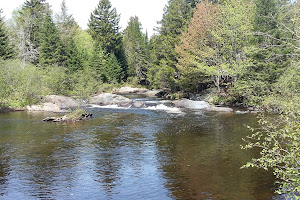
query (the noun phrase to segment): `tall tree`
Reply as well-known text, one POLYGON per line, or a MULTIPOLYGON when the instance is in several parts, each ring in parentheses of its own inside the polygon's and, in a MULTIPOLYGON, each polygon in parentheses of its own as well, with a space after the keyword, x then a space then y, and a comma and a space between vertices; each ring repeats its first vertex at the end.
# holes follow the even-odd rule
POLYGON ((20 13, 18 21, 20 29, 19 35, 21 38, 21 45, 19 46, 21 55, 20 54, 21 58, 25 61, 29 61, 37 65, 39 57, 40 35, 39 33, 43 22, 46 15, 50 13, 49 5, 43 0, 27 0, 23 5, 20 13))
POLYGON ((98 5, 96 9, 92 12, 89 21, 89 25, 88 23, 90 33, 97 44, 98 45, 100 45, 103 49, 109 53, 113 53, 116 54, 120 51, 120 47, 122 42, 122 37, 120 33, 119 32, 120 27, 119 26, 120 17, 117 13, 116 9, 111 7, 112 6, 109 0, 100 0, 98 5))
POLYGON ((62 50, 64 53, 63 58, 64 56, 64 64, 70 72, 74 72, 82 68, 82 61, 80 58, 79 51, 76 45, 75 44, 74 38, 76 34, 76 30, 80 28, 79 27, 75 21, 75 20, 71 14, 68 14, 68 8, 67 8, 65 0, 63 0, 61 5, 61 9, 59 13, 56 16, 56 22, 58 30, 60 34, 60 35, 62 50))
POLYGON ((58 31, 50 15, 51 14, 47 14, 45 18, 42 26, 40 32, 40 63, 41 65, 62 64, 64 60, 63 58, 62 47, 58 31))
POLYGON ((68 8, 67 8, 65 0, 63 0, 61 4, 61 9, 59 13, 57 14, 56 15, 56 23, 59 31, 61 35, 62 40, 66 39, 70 37, 73 37, 78 26, 75 20, 71 14, 68 14, 68 8))
POLYGON ((177 73, 176 65, 177 61, 177 54, 175 50, 175 46, 179 44, 180 40, 179 37, 186 27, 189 22, 192 13, 192 9, 189 3, 184 0, 169 0, 168 4, 164 10, 163 19, 158 23, 162 26, 158 30, 159 35, 153 39, 152 45, 152 52, 155 54, 154 65, 156 65, 157 77, 156 75, 157 82, 161 83, 161 87, 166 87, 170 88, 174 90, 176 87, 175 80, 178 74, 177 73))
POLYGON ((5 60, 13 57, 13 49, 11 45, 7 34, 6 29, 4 22, 4 18, 1 16, 2 12, 1 8, 0 10, 0 58, 4 59, 5 60))
POLYGON ((147 53, 147 43, 146 35, 141 32, 142 26, 141 28, 141 24, 139 21, 138 17, 135 16, 130 18, 127 28, 124 31, 124 40, 123 38, 124 44, 125 52, 128 64, 128 75, 131 77, 137 77, 138 79, 138 83, 143 84, 147 84, 147 72, 149 65, 149 59, 147 53))
MULTIPOLYGON (((89 31, 94 41, 96 46, 99 46, 95 50, 101 49, 101 51, 105 51, 106 53, 114 58, 117 58, 118 63, 122 66, 122 72, 125 76, 127 66, 126 65, 126 60, 124 55, 124 51, 122 41, 122 36, 119 31, 120 29, 119 25, 120 17, 115 8, 113 8, 109 0, 100 0, 98 5, 96 9, 92 12, 90 17, 88 27, 89 25, 89 31)), ((101 54, 101 52, 96 52, 95 55, 101 54)), ((111 69, 110 72, 115 70, 111 69)), ((106 73, 105 71, 101 73, 106 73)))

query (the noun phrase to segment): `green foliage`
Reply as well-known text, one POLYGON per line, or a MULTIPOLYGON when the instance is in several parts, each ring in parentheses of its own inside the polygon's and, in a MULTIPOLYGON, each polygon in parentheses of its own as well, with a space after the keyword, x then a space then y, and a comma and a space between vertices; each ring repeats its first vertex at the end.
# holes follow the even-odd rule
POLYGON ((31 103, 36 103, 38 99, 38 95, 43 95, 40 93, 44 90, 41 90, 42 81, 43 77, 41 71, 32 65, 27 65, 25 68, 19 61, 13 60, 9 60, 5 61, 0 61, 0 65, 1 69, 0 74, 0 102, 5 103, 14 107, 18 107, 27 105, 31 103))
POLYGON ((142 28, 140 23, 138 17, 131 17, 128 23, 127 27, 124 31, 124 36, 123 40, 128 66, 127 72, 129 77, 133 77, 136 76, 138 80, 137 82, 141 84, 147 84, 147 71, 149 67, 149 58, 147 54, 147 41, 146 37, 141 31, 142 28))
POLYGON ((177 54, 174 47, 180 43, 179 37, 186 27, 191 17, 192 13, 192 9, 190 5, 184 0, 169 0, 168 4, 165 8, 163 18, 160 22, 161 26, 158 30, 159 35, 153 39, 151 43, 152 59, 154 65, 160 66, 164 69, 159 70, 155 76, 157 80, 172 81, 168 83, 166 82, 161 82, 161 87, 168 86, 166 85, 172 86, 171 90, 177 88, 174 84, 177 78, 177 71, 176 67, 177 59, 177 54), (169 71, 176 71, 171 77, 169 71), (167 72, 169 73, 166 76, 162 73, 167 72), (164 77, 158 77, 162 75, 164 77), (160 65, 163 64, 163 66, 160 65))
POLYGON ((77 22, 76 24, 75 20, 72 15, 68 14, 68 8, 67 8, 65 0, 63 0, 61 5, 61 9, 59 13, 56 16, 56 23, 61 36, 61 38, 64 42, 64 40, 74 36, 75 32, 78 27, 77 22))
POLYGON ((64 61, 62 49, 62 45, 60 39, 58 31, 50 15, 51 14, 46 15, 46 16, 41 28, 40 33, 40 64, 43 66, 54 64, 59 64, 63 62, 64 61))
POLYGON ((298 194, 300 187, 299 171, 300 163, 300 136, 299 138, 300 131, 300 124, 299 111, 296 107, 295 110, 285 110, 285 113, 273 122, 263 116, 261 118, 259 122, 261 126, 261 130, 253 130, 254 133, 245 140, 249 143, 242 148, 246 149, 256 147, 261 149, 260 153, 261 157, 252 159, 252 161, 246 164, 243 168, 253 167, 262 168, 266 170, 271 169, 274 171, 274 175, 277 177, 280 188, 276 191, 280 194, 289 194, 291 197, 298 194))
MULTIPOLYGON (((211 77, 211 82, 213 82, 218 89, 219 94, 221 91, 221 87, 233 86, 238 77, 242 75, 250 64, 250 60, 246 57, 247 51, 248 38, 251 34, 252 26, 252 5, 247 1, 232 1, 225 1, 220 5, 204 2, 198 4, 190 24, 187 31, 184 32, 181 38, 181 43, 176 49, 179 55, 178 68, 183 76, 182 79, 187 81, 187 77, 193 77, 197 73, 199 78, 195 77, 194 82, 196 84, 211 77)), ((186 87, 186 81, 183 81, 183 87, 186 87)), ((193 87, 188 86, 188 88, 183 88, 189 90, 193 87)), ((193 86, 197 89, 197 85, 193 86)))
POLYGON ((89 66, 93 56, 94 52, 93 40, 90 34, 86 31, 82 30, 79 28, 77 28, 75 32, 74 38, 73 38, 77 51, 80 61, 84 67, 89 66))
POLYGON ((71 94, 81 98, 87 99, 93 94, 97 93, 99 89, 100 83, 98 80, 97 71, 93 70, 93 68, 88 67, 84 67, 86 68, 79 70, 74 74, 72 75, 73 79, 73 88, 71 94))
POLYGON ((80 53, 75 43, 73 38, 68 38, 66 42, 65 51, 65 59, 64 64, 69 71, 71 72, 75 72, 83 68, 82 60, 80 57, 80 53))
POLYGON ((121 34, 119 32, 120 27, 119 26, 120 17, 117 13, 116 9, 111 7, 112 6, 109 0, 100 0, 98 5, 97 7, 91 14, 88 26, 89 26, 89 31, 96 44, 100 46, 106 51, 109 53, 113 53, 116 54, 120 49, 120 47, 122 40, 121 34))
POLYGON ((262 127, 258 130, 253 129, 253 135, 249 136, 246 140, 248 144, 242 147, 246 149, 255 147, 261 149, 260 153, 262 157, 253 159, 251 162, 247 163, 244 167, 256 167, 266 169, 272 169, 278 180, 280 186, 277 192, 281 194, 288 194, 290 199, 298 198, 294 195, 299 195, 300 187, 300 181, 299 177, 300 173, 300 126, 300 76, 300 65, 298 63, 290 66, 288 70, 280 78, 275 85, 273 92, 263 103, 267 109, 275 109, 281 113, 281 116, 272 119, 268 118, 264 115, 261 116, 259 122, 262 127))
POLYGON ((1 15, 2 14, 2 10, 0 8, 0 58, 4 59, 4 60, 12 58, 14 55, 13 49, 10 43, 7 33, 6 28, 4 22, 4 20, 1 15))

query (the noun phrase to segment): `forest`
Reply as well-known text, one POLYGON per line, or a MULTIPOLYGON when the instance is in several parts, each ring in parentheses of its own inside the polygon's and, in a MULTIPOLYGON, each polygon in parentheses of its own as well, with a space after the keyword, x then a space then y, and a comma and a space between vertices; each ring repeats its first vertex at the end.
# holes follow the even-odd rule
POLYGON ((60 12, 55 14, 46 0, 26 0, 22 6, 14 11, 10 20, 0 14, 0 100, 1 106, 17 108, 38 102, 40 97, 49 94, 59 94, 84 99, 94 94, 124 85, 154 89, 164 89, 171 99, 196 97, 214 104, 248 106, 254 106, 263 110, 280 114, 276 122, 271 122, 263 116, 260 118, 261 130, 253 130, 253 135, 246 139, 247 145, 241 147, 246 149, 256 147, 262 149, 261 158, 255 159, 243 167, 273 168, 276 177, 280 180, 279 193, 288 193, 297 194, 300 190, 300 116, 300 63, 300 1, 290 0, 218 0, 211 1, 183 0, 169 0, 165 7, 163 16, 156 29, 156 34, 150 37, 142 31, 142 25, 137 16, 131 17, 126 28, 122 32, 119 24, 120 16, 109 0, 100 0, 98 6, 91 12, 87 31, 79 27, 63 0, 60 12))

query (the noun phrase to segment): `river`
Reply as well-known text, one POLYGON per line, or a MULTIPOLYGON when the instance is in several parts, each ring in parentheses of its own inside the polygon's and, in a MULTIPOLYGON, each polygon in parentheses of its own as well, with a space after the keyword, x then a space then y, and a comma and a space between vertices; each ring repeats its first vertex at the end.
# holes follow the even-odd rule
POLYGON ((245 125, 256 126, 257 118, 252 114, 226 114, 193 110, 135 109, 126 109, 93 107, 87 110, 95 115, 91 120, 78 123, 59 124, 42 122, 43 118, 48 117, 50 113, 36 112, 22 112, 0 113, 0 199, 88 199, 119 200, 123 199, 136 200, 154 200, 181 199, 186 200, 205 199, 281 199, 274 194, 275 182, 272 172, 254 169, 241 169, 239 168, 253 157, 258 156, 258 152, 241 150, 242 138, 250 134, 245 125))

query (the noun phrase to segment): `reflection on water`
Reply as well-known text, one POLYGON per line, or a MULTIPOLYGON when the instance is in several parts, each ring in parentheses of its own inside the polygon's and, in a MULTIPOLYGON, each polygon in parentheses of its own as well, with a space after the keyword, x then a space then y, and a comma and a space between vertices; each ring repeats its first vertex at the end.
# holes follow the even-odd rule
POLYGON ((242 142, 241 138, 250 133, 242 124, 250 124, 255 125, 256 119, 254 115, 242 115, 194 112, 187 110, 185 115, 160 111, 136 109, 116 109, 91 108, 90 112, 94 113, 94 118, 89 121, 73 124, 63 124, 45 123, 40 120, 50 114, 29 112, 0 113, 0 199, 148 199, 275 199, 274 191, 274 180, 271 173, 253 169, 247 170, 240 170, 241 166, 258 152, 240 150, 239 146, 242 142))

